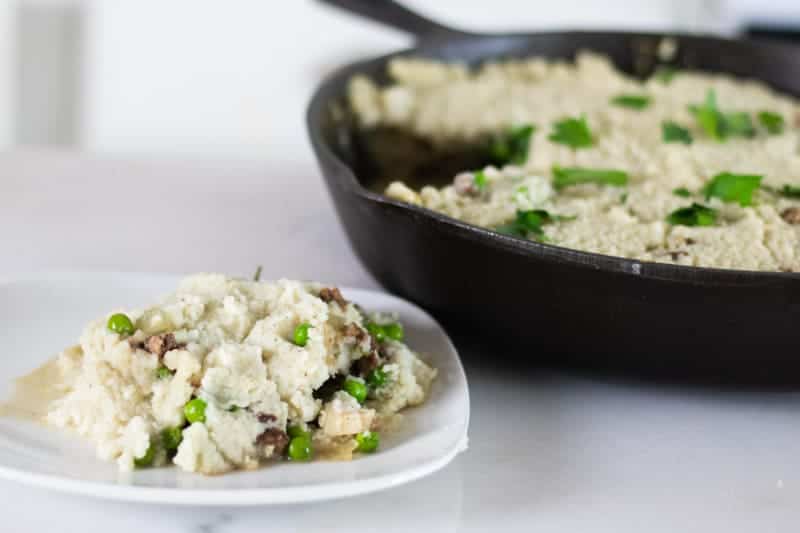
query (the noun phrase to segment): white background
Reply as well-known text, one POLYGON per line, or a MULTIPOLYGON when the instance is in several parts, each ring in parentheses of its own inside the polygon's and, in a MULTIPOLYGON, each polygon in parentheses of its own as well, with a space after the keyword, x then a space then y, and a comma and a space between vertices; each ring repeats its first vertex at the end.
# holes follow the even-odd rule
POLYGON ((15 62, 18 57, 14 48, 16 41, 16 26, 15 19, 16 13, 15 4, 10 1, 0 4, 0 149, 8 146, 14 142, 15 138, 14 128, 16 123, 16 114, 13 110, 15 103, 15 97, 12 91, 16 88, 17 80, 15 69, 15 62))

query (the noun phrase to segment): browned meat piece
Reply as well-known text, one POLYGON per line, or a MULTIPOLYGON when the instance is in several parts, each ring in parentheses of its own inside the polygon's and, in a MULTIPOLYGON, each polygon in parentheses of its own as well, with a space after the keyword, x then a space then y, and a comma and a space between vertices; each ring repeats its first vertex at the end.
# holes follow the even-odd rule
POLYGON ((274 446, 274 452, 277 454, 281 454, 288 444, 289 440, 287 433, 277 428, 268 428, 257 437, 256 442, 257 444, 265 446, 270 445, 274 446))
POLYGON ((343 297, 339 289, 335 287, 330 288, 324 288, 320 291, 319 296, 324 302, 329 303, 334 300, 338 304, 343 308, 347 305, 347 301, 343 297))
POLYGON ((377 351, 378 344, 375 340, 373 336, 364 329, 353 323, 350 323, 343 329, 343 337, 354 339, 356 344, 362 343, 365 339, 369 338, 369 354, 355 361, 352 367, 357 374, 365 375, 378 366, 379 362, 379 357, 377 351))
POLYGON ((171 333, 166 334, 160 334, 151 336, 145 340, 143 348, 159 357, 163 357, 164 354, 171 350, 181 348, 185 346, 176 342, 175 336, 171 333))
POLYGON ((373 370, 378 367, 380 363, 380 360, 375 350, 368 355, 362 357, 355 361, 356 366, 357 370, 360 375, 365 377, 373 370))
POLYGON ((344 328, 343 332, 343 336, 347 338, 354 338, 357 344, 364 340, 365 336, 369 334, 363 329, 354 323, 350 323, 344 328))
POLYGON ((274 415, 266 413, 260 413, 258 414, 257 415, 257 420, 261 423, 269 423, 277 421, 277 417, 274 415))
POLYGON ((784 210, 781 214, 781 216, 787 223, 795 225, 796 224, 800 224, 800 208, 796 207, 791 207, 784 210))
POLYGON ((144 343, 142 342, 137 342, 131 339, 128 339, 128 343, 131 348, 135 350, 138 349, 144 349, 144 343))
POLYGON ((327 380, 319 387, 313 391, 313 398, 325 401, 330 400, 334 393, 341 390, 346 377, 344 374, 336 374, 327 380))

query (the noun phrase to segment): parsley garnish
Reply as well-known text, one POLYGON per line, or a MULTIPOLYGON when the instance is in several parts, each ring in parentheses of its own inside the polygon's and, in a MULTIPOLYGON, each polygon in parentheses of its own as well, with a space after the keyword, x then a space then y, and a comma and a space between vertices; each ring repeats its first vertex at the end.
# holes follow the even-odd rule
POLYGON ((562 221, 574 220, 575 217, 557 215, 553 215, 544 210, 526 210, 528 211, 517 210, 515 219, 509 223, 497 227, 496 231, 505 234, 525 238, 533 238, 537 240, 541 240, 545 239, 544 231, 542 226, 553 222, 562 221))
POLYGON ((680 208, 669 214, 667 218, 667 222, 673 225, 696 226, 711 226, 715 223, 717 214, 716 210, 693 202, 691 206, 680 208))
POLYGON ((485 175, 483 171, 477 171, 474 175, 474 184, 480 192, 484 190, 487 184, 487 180, 485 175))
POLYGON ((587 183, 594 183, 603 185, 618 186, 623 186, 627 184, 628 178, 627 172, 619 170, 601 169, 592 169, 573 167, 563 168, 555 165, 552 169, 553 175, 553 184, 556 189, 560 189, 569 186, 587 183))
POLYGON ((705 102, 701 105, 694 105, 689 107, 690 111, 694 114, 696 119, 708 136, 718 141, 723 141, 723 135, 721 114, 717 108, 716 101, 716 96, 714 90, 709 90, 707 94, 705 102))
POLYGON ((653 74, 653 77, 665 85, 669 84, 679 72, 677 68, 669 65, 662 65, 657 68, 653 74))
POLYGON ((708 90, 705 102, 699 105, 692 105, 688 108, 694 115, 699 124, 709 137, 719 142, 723 142, 729 137, 740 136, 749 138, 755 136, 756 132, 749 114, 744 112, 735 112, 723 113, 717 107, 715 90, 708 90))
POLYGON ((727 172, 715 175, 712 179, 703 189, 707 200, 712 197, 718 198, 725 202, 731 203, 735 202, 742 206, 747 206, 752 205, 752 196, 754 191, 759 188, 763 176, 734 174, 727 172))
POLYGON ((738 136, 750 138, 754 137, 757 134, 750 115, 745 112, 733 112, 731 113, 722 113, 723 124, 723 128, 727 136, 738 136))
POLYGON ((570 146, 574 149, 590 147, 594 145, 595 141, 590 130, 585 117, 578 118, 566 118, 556 122, 553 125, 553 130, 548 139, 553 142, 570 146))
POLYGON ((785 197, 789 198, 800 199, 800 187, 786 184, 780 189, 775 192, 785 197))
POLYGON ((494 164, 500 166, 508 164, 521 165, 527 161, 528 157, 531 137, 536 129, 534 125, 524 125, 511 128, 507 131, 491 138, 488 149, 490 161, 494 164))
POLYGON ((677 188, 672 191, 675 196, 684 197, 690 197, 692 193, 686 188, 684 187, 679 187, 681 188, 677 188))
POLYGON ((674 122, 668 121, 662 122, 662 138, 665 143, 672 143, 679 142, 687 145, 692 144, 693 140, 690 131, 674 122))
POLYGON ((649 106, 651 100, 649 96, 645 95, 621 94, 611 99, 611 103, 617 106, 624 107, 636 110, 642 110, 649 106))
POLYGON ((784 128, 784 119, 780 114, 768 111, 762 111, 757 114, 758 120, 770 134, 779 134, 783 132, 784 128))

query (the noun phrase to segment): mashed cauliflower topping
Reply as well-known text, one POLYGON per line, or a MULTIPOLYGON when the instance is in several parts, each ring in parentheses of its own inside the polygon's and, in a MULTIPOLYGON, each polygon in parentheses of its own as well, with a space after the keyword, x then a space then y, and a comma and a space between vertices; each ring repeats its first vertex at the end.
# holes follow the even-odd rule
POLYGON ((391 127, 410 132, 440 147, 467 141, 483 147, 487 138, 520 125, 533 125, 525 160, 464 171, 448 187, 411 189, 399 175, 386 191, 388 196, 431 209, 467 222, 494 229, 510 224, 520 212, 539 210, 549 215, 540 231, 519 235, 570 248, 635 259, 698 266, 755 270, 800 271, 800 157, 797 121, 800 111, 797 100, 774 92, 760 82, 698 72, 678 72, 670 79, 636 80, 616 70, 607 58, 584 52, 572 63, 539 59, 490 63, 474 71, 457 64, 445 64, 419 59, 396 59, 388 67, 394 83, 382 88, 361 76, 351 80, 350 101, 364 128, 391 127), (593 182, 555 188, 554 168, 622 171, 627 176, 625 184, 593 182), (751 200, 731 201, 731 187, 721 186, 717 196, 707 194, 709 183, 723 173, 760 177, 751 200), (592 141, 570 145, 554 139, 558 123, 569 119, 575 136, 575 121, 584 121, 592 141), (710 208, 714 218, 692 219, 699 208, 710 208), (717 135, 725 113, 730 135, 717 135), (670 217, 683 208, 682 217, 670 217))
POLYGON ((215 474, 241 468, 254 469, 265 460, 284 457, 306 460, 310 454, 335 451, 338 457, 348 457, 355 451, 373 452, 379 430, 401 409, 422 403, 437 373, 402 342, 402 330, 395 317, 365 316, 358 307, 344 299, 338 289, 298 281, 252 282, 227 278, 221 275, 203 274, 183 279, 177 290, 156 306, 125 312, 130 329, 120 332, 106 316, 87 325, 78 346, 64 351, 58 358, 67 393, 51 405, 45 421, 59 427, 73 429, 93 442, 101 459, 116 460, 121 469, 174 463, 186 471, 215 474))

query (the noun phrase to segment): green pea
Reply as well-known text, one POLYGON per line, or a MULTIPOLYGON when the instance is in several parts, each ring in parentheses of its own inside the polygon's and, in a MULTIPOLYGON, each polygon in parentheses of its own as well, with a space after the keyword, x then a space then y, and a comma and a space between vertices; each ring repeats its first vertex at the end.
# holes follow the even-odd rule
POLYGON ((155 446, 151 443, 143 456, 139 458, 134 458, 134 463, 135 467, 139 468, 143 468, 151 466, 154 460, 155 456, 155 446))
POLYGON ((308 461, 311 457, 313 452, 310 435, 300 435, 291 439, 289 444, 287 453, 290 460, 297 461, 308 461))
POLYGON ((229 410, 227 411, 232 412, 236 412, 239 410, 239 406, 237 405, 233 405, 227 409, 229 410))
POLYGON ((307 323, 302 323, 295 328, 293 334, 293 343, 298 346, 302 347, 306 345, 308 341, 308 333, 311 325, 307 323))
POLYGON ((374 369, 367 375, 366 380, 369 385, 375 388, 381 387, 385 384, 387 377, 387 373, 381 368, 383 367, 379 367, 374 369))
POLYGON ((351 377, 348 377, 345 381, 343 385, 343 390, 345 391, 355 398, 359 403, 363 403, 366 399, 367 395, 367 386, 362 382, 351 377))
POLYGON ((176 426, 162 429, 161 436, 162 444, 167 451, 173 451, 177 449, 182 440, 182 428, 176 426))
POLYGON ((156 377, 159 379, 164 379, 168 378, 172 376, 172 371, 168 368, 166 366, 160 365, 156 370, 156 377))
POLYGON ((386 337, 398 341, 402 341, 404 337, 404 331, 403 326, 399 323, 394 323, 383 326, 386 337))
POLYGON ((357 446, 356 450, 363 453, 372 453, 376 451, 380 442, 379 432, 366 431, 356 435, 357 446))
POLYGON ((366 326, 367 331, 374 337, 377 342, 381 342, 385 340, 386 335, 384 329, 381 325, 373 323, 367 323, 366 326))
POLYGON ((205 412, 207 405, 205 401, 200 398, 194 398, 185 404, 184 409, 184 413, 186 420, 190 423, 200 422, 201 423, 206 421, 205 412))
POLYGON ((304 429, 300 426, 291 426, 287 428, 287 433, 290 438, 294 438, 302 436, 309 437, 310 439, 310 432, 304 429))
POLYGON ((107 324, 107 329, 120 335, 130 335, 134 333, 135 329, 133 323, 129 317, 122 313, 117 313, 109 317, 107 324))

